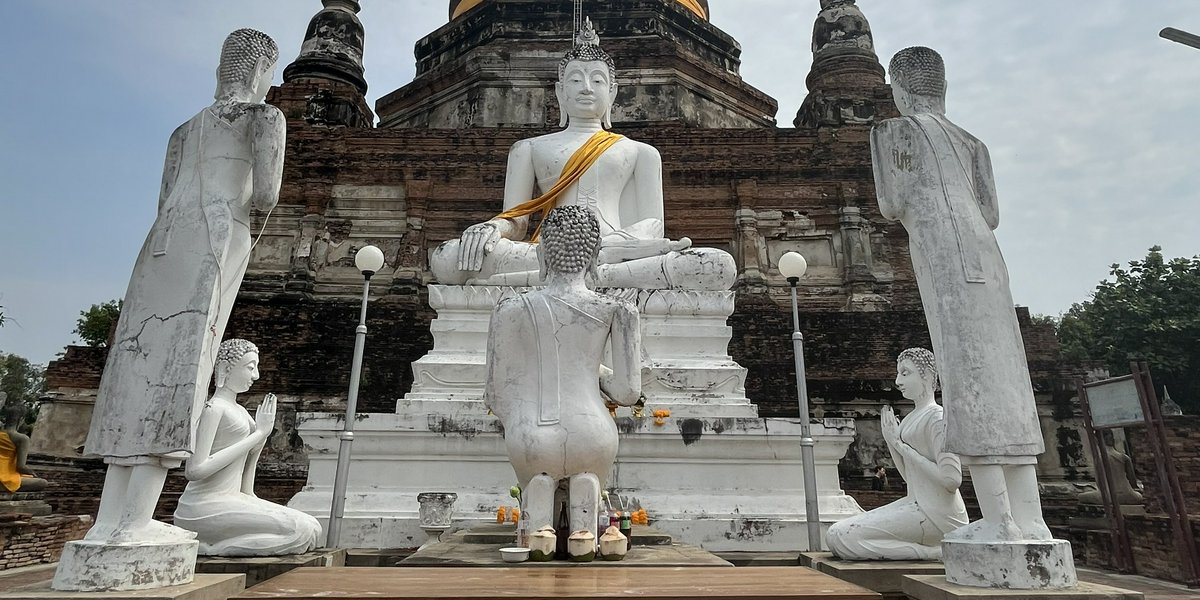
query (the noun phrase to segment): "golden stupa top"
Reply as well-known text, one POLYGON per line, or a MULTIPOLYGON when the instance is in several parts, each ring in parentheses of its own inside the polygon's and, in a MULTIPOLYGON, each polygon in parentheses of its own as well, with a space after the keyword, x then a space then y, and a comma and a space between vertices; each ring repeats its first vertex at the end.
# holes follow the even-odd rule
MULTIPOLYGON (((485 0, 458 0, 457 2, 451 0, 451 20, 455 19, 475 7, 481 4, 485 0)), ((686 8, 698 16, 703 19, 708 20, 708 11, 705 4, 698 0, 674 0, 679 4, 686 8)))

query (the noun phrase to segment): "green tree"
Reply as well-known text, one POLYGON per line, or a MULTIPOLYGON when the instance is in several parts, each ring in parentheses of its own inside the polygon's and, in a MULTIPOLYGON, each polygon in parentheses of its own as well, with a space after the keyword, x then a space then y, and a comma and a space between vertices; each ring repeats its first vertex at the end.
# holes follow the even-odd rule
POLYGON ((8 354, 0 352, 0 391, 7 393, 7 402, 22 402, 29 408, 22 431, 27 433, 37 417, 38 400, 45 391, 45 370, 42 366, 30 363, 27 359, 15 354, 8 354))
POLYGON ((80 317, 73 332, 89 346, 102 346, 106 345, 111 329, 118 319, 123 301, 117 300, 112 300, 101 304, 93 304, 89 309, 80 312, 80 317))
POLYGON ((1075 304, 1062 316, 1057 333, 1064 352, 1069 358, 1103 361, 1113 375, 1128 374, 1130 361, 1136 359, 1148 361, 1157 385, 1169 387, 1173 398, 1190 414, 1200 413, 1200 256, 1165 260, 1159 246, 1151 247, 1145 260, 1130 262, 1127 269, 1115 264, 1111 265, 1110 278, 1100 282, 1089 301, 1075 304))

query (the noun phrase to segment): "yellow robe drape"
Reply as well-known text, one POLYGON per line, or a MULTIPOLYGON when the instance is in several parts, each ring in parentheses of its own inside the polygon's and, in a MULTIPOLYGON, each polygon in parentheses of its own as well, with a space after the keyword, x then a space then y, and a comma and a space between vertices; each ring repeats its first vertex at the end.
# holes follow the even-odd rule
MULTIPOLYGON (((559 197, 567 188, 579 180, 584 173, 592 166, 601 155, 624 137, 601 129, 589 138, 569 159, 565 165, 556 184, 548 191, 541 196, 503 212, 496 217, 510 219, 529 215, 541 211, 543 220, 556 205, 559 197)), ((540 233, 541 225, 540 222, 531 239, 536 242, 540 233)))
POLYGON ((22 475, 16 471, 17 458, 16 454, 17 450, 16 446, 5 431, 0 431, 0 487, 10 492, 15 492, 20 489, 22 482, 22 475))

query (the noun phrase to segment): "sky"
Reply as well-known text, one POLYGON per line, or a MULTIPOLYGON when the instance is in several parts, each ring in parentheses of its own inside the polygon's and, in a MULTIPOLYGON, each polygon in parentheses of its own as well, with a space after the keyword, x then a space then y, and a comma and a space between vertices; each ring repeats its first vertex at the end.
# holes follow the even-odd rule
MULTIPOLYGON (((1000 201, 1002 222, 996 232, 1010 270, 1014 300, 1037 313, 1057 315, 1084 299, 1108 273, 1109 265, 1143 258, 1151 245, 1161 245, 1167 257, 1200 255, 1200 51, 1157 37, 1164 26, 1200 34, 1200 3, 1190 0, 858 0, 872 27, 878 56, 884 65, 897 50, 914 45, 932 46, 946 59, 948 78, 948 116, 990 146, 1000 201)), ((220 43, 228 33, 243 26, 261 29, 280 43, 281 59, 275 77, 297 56, 308 20, 321 8, 319 0, 41 0, 22 4, 0 41, 0 176, 0 301, 7 322, 0 330, 0 352, 16 353, 43 365, 77 338, 71 334, 81 309, 123 296, 136 255, 154 218, 166 142, 173 129, 211 102, 220 43)), ((710 0, 713 23, 742 43, 742 78, 779 101, 778 123, 788 128, 807 91, 803 82, 811 62, 811 31, 819 0, 710 0)), ((362 0, 369 103, 413 80, 413 43, 447 22, 447 0, 362 0)))

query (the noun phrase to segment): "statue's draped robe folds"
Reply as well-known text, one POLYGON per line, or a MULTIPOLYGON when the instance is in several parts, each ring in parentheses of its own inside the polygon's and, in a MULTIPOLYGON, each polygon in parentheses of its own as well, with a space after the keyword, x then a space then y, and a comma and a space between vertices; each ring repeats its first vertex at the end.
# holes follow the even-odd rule
POLYGON ((965 462, 1030 462, 1044 450, 1025 354, 1009 286, 1009 275, 992 231, 1000 222, 989 155, 984 144, 940 115, 922 114, 885 120, 873 129, 871 139, 878 200, 883 217, 900 221, 908 232, 913 265, 942 379, 946 429, 946 451, 961 455, 965 462))
POLYGON ((169 144, 157 217, 136 261, 104 371, 84 453, 102 456, 114 462, 135 464, 149 457, 186 458, 191 452, 195 422, 206 399, 216 353, 247 265, 251 247, 250 218, 255 129, 260 111, 273 108, 263 105, 248 105, 229 122, 207 107, 173 133, 169 144))
POLYGON ((638 310, 623 300, 597 295, 589 299, 562 299, 541 290, 501 301, 492 316, 489 335, 487 388, 484 395, 488 405, 504 424, 506 444, 512 464, 522 485, 542 472, 557 480, 579 473, 593 473, 603 481, 616 457, 619 433, 600 393, 600 361, 610 337, 613 347, 625 348, 626 352, 614 352, 615 359, 626 363, 612 367, 619 372, 638 373, 640 356, 638 310))
MULTIPOLYGON (((180 498, 174 517, 176 525, 197 533, 200 555, 238 556, 266 556, 302 553, 316 547, 320 542, 321 525, 311 515, 244 493, 242 487, 246 469, 256 469, 256 464, 244 458, 233 462, 211 476, 189 482, 180 498)), ((225 407, 214 404, 203 410, 219 411, 219 423, 212 446, 212 453, 216 454, 249 436, 255 430, 255 422, 246 409, 238 405, 225 407)))
MULTIPOLYGON (((861 560, 928 560, 940 557, 939 546, 945 534, 967 524, 969 520, 964 503, 957 489, 947 490, 943 484, 916 466, 907 464, 900 453, 889 447, 897 468, 907 484, 907 495, 886 505, 836 523, 829 531, 827 541, 831 550, 841 558, 861 560)), ((948 462, 960 469, 958 457, 944 451, 946 429, 941 406, 934 403, 914 410, 900 424, 900 439, 923 457, 940 466, 948 462)))

